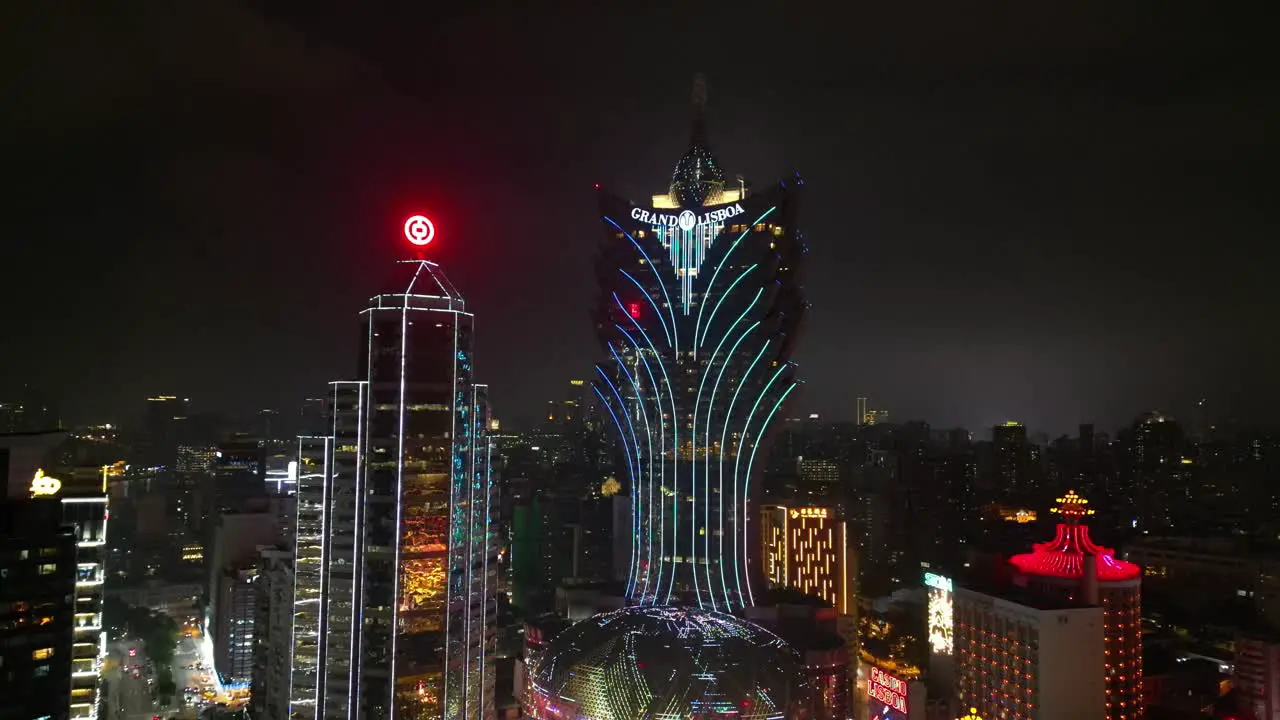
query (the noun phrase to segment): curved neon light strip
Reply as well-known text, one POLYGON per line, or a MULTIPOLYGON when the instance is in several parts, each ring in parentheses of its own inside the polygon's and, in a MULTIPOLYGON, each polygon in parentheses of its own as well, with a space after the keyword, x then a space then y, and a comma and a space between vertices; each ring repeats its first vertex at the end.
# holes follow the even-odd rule
MULTIPOLYGON (((738 246, 741 242, 752 230, 759 223, 776 210, 776 206, 772 207, 755 220, 732 244, 721 259, 706 286, 705 285, 707 294, 713 289, 715 281, 729 256, 738 246)), ((705 295, 699 303, 699 312, 695 326, 694 335, 696 340, 701 325, 702 313, 706 303, 705 295)))
POLYGON ((645 251, 636 240, 610 217, 604 215, 604 219, 625 235, 639 252, 654 275, 658 282, 668 306, 672 328, 672 347, 678 351, 678 331, 674 314, 674 306, 671 301, 665 285, 655 266, 645 251))
POLYGON ((666 318, 662 314, 649 292, 628 272, 620 269, 619 272, 630 280, 641 292, 641 293, 650 304, 662 325, 669 345, 673 345, 671 330, 667 326, 666 318))
MULTIPOLYGON (((652 434, 641 388, 611 343, 608 343, 610 353, 618 363, 634 391, 644 424, 646 440, 648 444, 648 455, 650 466, 652 465, 652 434)), ((637 531, 633 539, 633 567, 635 563, 634 557, 639 554, 639 535, 637 531)), ((645 588, 643 593, 647 595, 649 581, 647 572, 644 579, 645 588)), ((639 447, 637 439, 637 467, 643 468, 643 464, 639 460, 639 447)), ((640 510, 633 507, 633 517, 638 519, 640 510)), ((652 535, 649 531, 644 534, 649 538, 650 546, 652 535)), ((652 471, 651 466, 648 475, 651 485, 652 471)), ((634 589, 633 584, 628 592, 629 597, 634 589)), ((652 552, 651 546, 649 552, 650 556, 652 552)))
POLYGON ((619 408, 628 422, 628 426, 632 438, 631 451, 635 453, 636 463, 638 466, 639 450, 638 438, 629 414, 626 411, 626 404, 616 387, 601 367, 597 365, 596 369, 598 373, 605 381, 608 384, 619 404, 619 408))
MULTIPOLYGON (((755 367, 773 342, 773 338, 768 338, 764 345, 743 374, 735 391, 725 415, 721 441, 721 452, 719 460, 719 473, 721 485, 723 487, 724 471, 724 453, 727 443, 727 431, 733 417, 733 410, 736 405, 738 397, 755 367)), ((739 559, 737 554, 738 544, 733 542, 734 556, 735 578, 740 604, 743 596, 740 577, 741 573, 739 559)), ((733 515, 735 535, 739 530, 738 518, 739 502, 739 487, 734 481, 733 515)))
MULTIPOLYGON (((738 451, 735 455, 733 478, 735 487, 742 486, 740 468, 740 460, 749 434, 751 423, 760 404, 767 394, 769 390, 784 371, 790 367, 790 362, 782 362, 776 371, 760 391, 752 408, 746 416, 744 423, 738 451)), ((746 552, 746 537, 745 529, 748 519, 744 511, 743 520, 743 563, 748 559, 746 552)), ((744 504, 750 496, 744 485, 742 500, 744 504)), ((748 580, 748 596, 750 596, 750 586, 748 580)), ((745 483, 749 484, 749 477, 745 483)))
MULTIPOLYGON (((658 416, 660 428, 659 437, 659 470, 660 486, 665 483, 665 464, 662 460, 665 456, 666 421, 661 408, 661 388, 655 377, 649 364, 637 341, 621 325, 615 324, 616 328, 632 343, 650 380, 655 396, 655 412, 658 416)), ((660 553, 655 588, 660 587, 663 573, 661 558, 665 553, 665 516, 659 511, 659 549, 660 553)), ((650 468, 648 478, 650 519, 655 506, 654 499, 653 456, 649 460, 650 468)), ((649 543, 647 559, 652 567, 652 531, 646 532, 649 543)), ((646 586, 650 569, 646 568, 646 586)))
MULTIPOLYGON (((767 427, 778 410, 791 392, 800 384, 794 381, 782 394, 762 423, 761 428, 767 427)), ((749 494, 749 487, 754 459, 760 444, 758 440, 753 447, 747 470, 745 484, 746 494, 749 494)), ((748 604, 754 605, 754 597, 750 583, 750 573, 746 574, 748 597, 748 604)), ((743 537, 743 548, 744 558, 748 557, 746 548, 747 542, 745 531, 743 537)), ((758 432, 759 436, 763 437, 763 432, 758 432)))
MULTIPOLYGON (((730 595, 724 575, 724 547, 725 528, 723 480, 723 474, 720 473, 719 484, 718 501, 719 505, 720 545, 719 549, 720 561, 720 578, 726 607, 730 606, 730 595)), ((730 349, 721 365, 711 393, 712 403, 717 396, 719 385, 728 366, 729 359, 735 355, 739 346, 753 330, 760 326, 761 322, 757 320, 745 329, 738 339, 730 349)), ((710 447, 711 418, 708 412, 704 443, 705 447, 710 447)), ((704 466, 704 481, 708 486, 708 498, 710 474, 709 459, 708 453, 704 466)), ((723 458, 724 446, 721 443, 719 455, 723 458)))
MULTIPOLYGON (((706 369, 703 373, 695 400, 691 433, 695 455, 690 463, 691 473, 691 483, 694 489, 695 509, 697 496, 697 466, 696 445, 698 412, 701 405, 701 399, 708 377, 717 357, 733 331, 752 310, 764 291, 761 287, 751 302, 734 322, 729 326, 707 362, 706 369)), ((704 472, 704 505, 704 549, 707 555, 708 564, 705 570, 712 610, 716 610, 714 594, 711 588, 710 555, 710 536, 709 525, 709 477, 704 472)), ((708 403, 706 422, 709 429, 715 394, 714 389, 708 403)), ((695 522, 691 527, 691 534, 695 549, 697 544, 697 530, 695 522)), ((727 357, 721 363, 721 375, 727 361, 727 357)))
MULTIPOLYGON (((622 441, 625 449, 627 444, 625 439, 625 435, 622 429, 621 424, 609 403, 596 385, 593 383, 592 388, 611 415, 619 432, 619 439, 622 441)), ((626 455, 628 460, 628 467, 632 480, 633 494, 637 486, 635 475, 635 470, 630 459, 630 452, 628 451, 626 455)), ((632 563, 632 573, 629 579, 629 588, 634 580, 634 567, 635 559, 633 554, 632 563)))
MULTIPOLYGON (((674 390, 661 355, 643 327, 626 311, 615 291, 613 295, 616 304, 623 309, 626 317, 631 319, 632 323, 642 336, 653 352, 666 383, 671 404, 672 412, 672 423, 673 453, 678 454, 679 443, 678 438, 678 415, 675 404, 674 390)), ((678 528, 678 473, 673 471, 673 497, 677 499, 672 505, 673 528, 678 528)), ((668 603, 674 587, 675 572, 673 566, 666 599, 663 603, 668 603)))
POLYGON ((720 296, 719 300, 708 319, 707 325, 704 327, 702 337, 698 344, 700 346, 704 343, 708 334, 713 325, 714 319, 720 308, 727 299, 735 286, 750 273, 758 267, 754 264, 742 272, 720 296))

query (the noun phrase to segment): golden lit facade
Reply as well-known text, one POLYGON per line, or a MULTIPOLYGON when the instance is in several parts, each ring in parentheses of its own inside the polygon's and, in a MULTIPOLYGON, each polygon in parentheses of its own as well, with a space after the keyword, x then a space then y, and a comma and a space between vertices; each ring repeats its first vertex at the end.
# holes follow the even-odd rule
POLYGON ((852 566, 846 522, 838 516, 834 508, 822 507, 791 507, 778 505, 763 507, 761 528, 764 568, 767 580, 776 586, 794 588, 827 601, 842 615, 849 615, 854 601, 852 583, 856 573, 852 566))

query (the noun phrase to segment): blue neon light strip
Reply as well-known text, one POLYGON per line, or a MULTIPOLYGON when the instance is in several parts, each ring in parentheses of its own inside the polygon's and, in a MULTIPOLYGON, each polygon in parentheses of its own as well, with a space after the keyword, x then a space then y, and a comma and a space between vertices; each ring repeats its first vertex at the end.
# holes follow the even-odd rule
MULTIPOLYGON (((733 411, 740 393, 745 386, 752 372, 759 361, 772 344, 772 339, 767 339, 764 345, 742 375, 725 414, 721 440, 721 451, 719 459, 719 472, 721 487, 724 480, 724 453, 727 446, 727 435, 729 426, 733 418, 733 411)), ((734 542, 734 575, 737 586, 739 602, 743 596, 740 579, 741 569, 737 551, 738 544, 734 542)), ((738 511, 740 507, 739 502, 739 491, 735 475, 733 503, 734 535, 739 531, 738 511)), ((745 533, 745 527, 740 530, 745 533)))
MULTIPOLYGON (((624 310, 624 315, 629 318, 651 349, 658 364, 666 383, 671 404, 672 424, 673 451, 678 457, 679 447, 678 432, 679 424, 677 419, 679 416, 676 410, 674 392, 674 386, 671 382, 661 355, 656 349, 651 339, 640 324, 626 312, 618 296, 614 292, 613 297, 618 307, 624 310)), ((673 472, 673 496, 675 500, 672 504, 673 530, 679 527, 678 522, 679 489, 678 474, 673 472)), ((667 594, 663 604, 668 604, 674 588, 675 573, 673 569, 669 582, 667 594)))
POLYGON ((618 406, 623 415, 627 420, 628 427, 630 431, 632 439, 631 447, 628 453, 633 453, 635 457, 635 461, 632 473, 634 486, 634 479, 636 472, 639 468, 639 442, 630 415, 627 411, 627 406, 625 401, 612 381, 600 366, 596 367, 598 373, 605 381, 609 386, 614 396, 618 401, 618 406))
MULTIPOLYGON (((612 417, 619 433, 619 438, 622 442, 625 449, 627 445, 624 433, 621 424, 609 403, 596 385, 593 383, 592 388, 612 417)), ((635 470, 630 458, 630 452, 627 450, 626 455, 628 462, 629 473, 632 480, 633 493, 637 486, 635 470)), ((632 570, 628 585, 628 594, 630 594, 635 575, 634 570, 634 565, 635 559, 633 555, 632 566, 632 570)))
MULTIPOLYGON (((730 596, 724 574, 725 556, 724 550, 725 526, 724 503, 723 473, 720 473, 718 498, 719 508, 718 516, 721 533, 719 552, 720 575, 722 590, 726 607, 730 607, 730 596)), ((734 357, 738 348, 750 333, 760 326, 760 321, 757 320, 745 329, 726 355, 726 360, 721 365, 711 393, 712 403, 718 395, 718 388, 728 366, 728 359, 734 357)), ((704 446, 710 448, 711 417, 708 412, 705 434, 704 446)), ((704 466, 704 480, 709 486, 710 474, 710 457, 708 452, 704 466)), ((722 459, 725 449, 722 442, 718 453, 722 459)), ((746 379, 745 373, 742 380, 746 379)))
MULTIPOLYGON (((767 427, 778 410, 791 392, 797 387, 799 383, 793 382, 781 395, 760 426, 761 430, 757 432, 757 439, 753 447, 747 468, 747 472, 744 484, 744 495, 749 496, 749 488, 755 456, 760 446, 759 439, 764 436, 763 428, 767 427)), ((750 582, 750 573, 746 573, 747 587, 747 605, 754 606, 754 597, 750 582)), ((746 534, 743 533, 743 554, 744 558, 748 557, 747 552, 747 543, 746 534)))
MULTIPOLYGON (((626 366, 626 364, 618 354, 612 343, 608 343, 610 353, 616 361, 634 390, 637 403, 644 423, 646 440, 648 444, 648 456, 650 468, 646 476, 652 485, 652 461, 653 455, 651 426, 650 426, 641 387, 626 366)), ((639 533, 636 532, 633 539, 633 555, 638 554, 639 548, 639 533)), ((637 456, 636 466, 643 471, 643 465, 639 460, 639 445, 637 440, 636 452, 637 456)), ((644 595, 648 593, 648 575, 646 571, 644 595)), ((640 512, 637 506, 633 511, 633 516, 638 519, 640 512)), ((645 533, 651 544, 651 532, 645 533)))
MULTIPOLYGON (((789 368, 791 364, 783 362, 760 391, 752 408, 745 419, 738 450, 735 455, 733 479, 735 488, 743 486, 743 480, 740 471, 740 462, 745 445, 750 434, 751 423, 760 404, 779 377, 789 368)), ((743 497, 744 502, 749 495, 744 488, 743 497)), ((745 540, 743 560, 747 559, 745 552, 745 540)), ((746 516, 742 524, 746 525, 746 516)), ((749 581, 748 583, 748 593, 750 593, 749 581)))
MULTIPOLYGON (((697 421, 703 391, 710 372, 721 350, 733 331, 752 310, 763 294, 763 288, 760 288, 753 300, 726 331, 706 365, 695 401, 693 416, 692 433, 695 454, 690 464, 692 485, 695 490, 695 508, 697 482, 696 473, 698 465, 696 453, 697 421)), ((712 610, 716 609, 714 593, 711 589, 710 568, 710 532, 704 535, 704 547, 707 554, 708 564, 705 570, 712 610)), ((709 478, 704 474, 704 528, 709 526, 709 478)), ((715 402, 714 390, 708 401, 706 424, 710 427, 710 418, 715 402)), ((696 522, 692 532, 695 548, 696 546, 696 522)), ((728 360, 727 356, 721 364, 721 373, 728 360)), ((695 579, 697 574, 695 569, 695 579)))
POLYGON ((645 251, 629 232, 622 229, 612 218, 605 215, 604 219, 625 235, 641 255, 657 280, 667 303, 672 325, 672 348, 678 352, 678 338, 677 327, 674 312, 674 307, 667 292, 666 285, 658 274, 657 269, 645 251))
MULTIPOLYGON (((654 392, 655 412, 659 421, 660 453, 658 457, 659 475, 659 487, 665 484, 665 454, 666 420, 661 407, 661 389, 654 375, 647 359, 638 342, 620 325, 614 324, 616 328, 630 341, 642 363, 649 378, 654 392)), ((664 569, 661 559, 665 554, 665 515, 658 512, 659 536, 659 558, 655 588, 660 588, 664 569)), ((650 522, 651 528, 653 508, 661 506, 654 504, 653 456, 650 456, 650 468, 648 477, 650 522)), ((650 566, 645 568, 647 589, 648 578, 652 571, 653 560, 652 547, 652 531, 645 532, 649 542, 647 560, 650 566)), ((661 501, 661 491, 659 490, 659 504, 661 501)))
MULTIPOLYGON (((716 279, 729 256, 739 245, 744 238, 750 233, 755 226, 776 210, 776 206, 770 208, 752 223, 732 244, 721 259, 706 286, 706 294, 708 297, 714 286, 716 279)), ((705 295, 699 306, 699 311, 694 330, 695 340, 701 327, 702 314, 707 302, 705 295)))
POLYGON ((655 315, 661 323, 669 345, 674 346, 672 338, 672 331, 668 328, 666 320, 650 294, 630 273, 620 269, 619 272, 630 280, 639 289, 654 311, 655 315))
POLYGON ((740 282, 750 273, 759 267, 753 264, 740 274, 721 295, 703 330, 702 338, 698 343, 699 347, 705 343, 706 335, 709 334, 714 322, 714 318, 723 304, 730 295, 736 285, 740 282))

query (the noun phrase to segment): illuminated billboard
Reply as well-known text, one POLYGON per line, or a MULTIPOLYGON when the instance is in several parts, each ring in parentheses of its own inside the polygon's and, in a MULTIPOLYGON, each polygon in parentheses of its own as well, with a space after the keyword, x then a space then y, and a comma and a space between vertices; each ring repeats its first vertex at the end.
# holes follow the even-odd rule
POLYGON ((953 639, 954 617, 953 595, 954 585, 952 579, 933 573, 924 573, 924 583, 929 588, 928 601, 928 634, 931 651, 935 654, 950 656, 953 650, 953 639))
POLYGON ((867 685, 868 705, 868 720, 906 720, 908 711, 908 686, 907 682, 882 670, 875 666, 870 666, 867 685))

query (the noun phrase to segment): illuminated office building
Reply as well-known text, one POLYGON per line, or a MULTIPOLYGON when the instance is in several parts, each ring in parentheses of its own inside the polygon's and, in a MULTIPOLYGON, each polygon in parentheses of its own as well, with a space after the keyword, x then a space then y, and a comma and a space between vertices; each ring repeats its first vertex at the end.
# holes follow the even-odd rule
POLYGON ((744 182, 730 183, 708 147, 703 116, 705 89, 700 80, 695 86, 695 119, 690 147, 677 163, 668 188, 641 205, 600 190, 599 208, 605 232, 596 266, 600 290, 594 318, 607 360, 598 366, 592 386, 602 409, 600 416, 618 441, 634 529, 625 592, 632 602, 642 604, 690 603, 712 611, 750 606, 760 583, 754 496, 772 424, 797 384, 790 356, 806 307, 797 276, 806 247, 796 225, 798 176, 751 193, 744 182))
POLYGON ((856 573, 849 550, 847 527, 834 508, 820 507, 790 507, 778 505, 762 507, 761 533, 763 541, 763 556, 766 579, 775 586, 792 588, 830 603, 841 616, 851 614, 856 603, 854 588, 856 573))
MULTIPOLYGON (((330 435, 301 439, 297 488, 293 678, 290 717, 320 720, 343 718, 451 719, 492 717, 494 676, 492 660, 497 542, 489 521, 497 500, 489 469, 487 388, 473 381, 473 318, 462 297, 436 264, 422 260, 399 263, 400 276, 393 291, 373 297, 364 312, 358 378, 332 384, 330 435)), ((430 240, 429 221, 415 217, 406 224, 406 235, 417 245, 430 240)))
POLYGON ((1106 677, 1106 717, 1110 720, 1133 720, 1144 716, 1142 678, 1141 567, 1116 558, 1114 550, 1097 545, 1090 539, 1088 526, 1081 521, 1093 513, 1086 500, 1070 490, 1052 511, 1063 517, 1052 540, 1034 545, 1032 552, 1011 557, 1011 562, 1018 572, 1015 582, 1038 594, 1101 607, 1104 613, 1105 660, 1098 673, 1106 677))

